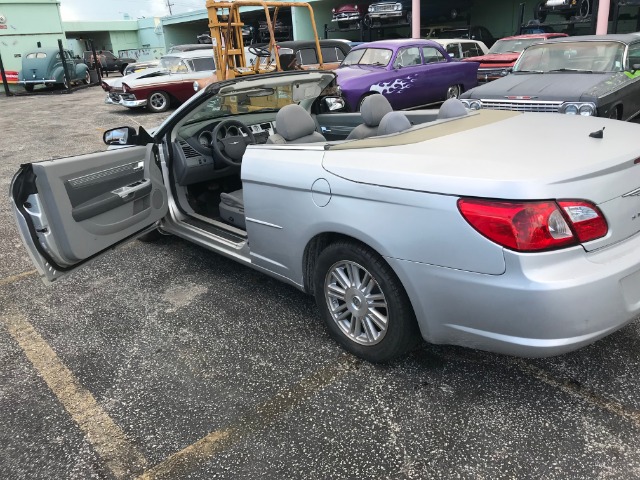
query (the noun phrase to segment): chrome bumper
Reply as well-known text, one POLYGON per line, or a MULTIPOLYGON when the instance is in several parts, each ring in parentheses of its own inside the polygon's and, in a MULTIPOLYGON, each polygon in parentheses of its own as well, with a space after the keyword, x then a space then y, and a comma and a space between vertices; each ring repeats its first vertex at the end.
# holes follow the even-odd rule
POLYGON ((147 105, 147 99, 137 100, 134 95, 130 94, 126 97, 123 95, 111 93, 105 99, 105 104, 112 105, 118 105, 123 106, 128 108, 143 107, 147 105))

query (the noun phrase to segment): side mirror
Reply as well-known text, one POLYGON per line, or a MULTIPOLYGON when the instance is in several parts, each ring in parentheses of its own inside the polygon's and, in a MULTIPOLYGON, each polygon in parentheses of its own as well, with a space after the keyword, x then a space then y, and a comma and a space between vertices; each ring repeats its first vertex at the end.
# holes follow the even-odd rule
POLYGON ((337 97, 325 97, 324 100, 325 105, 329 112, 330 111, 337 111, 341 110, 345 108, 345 102, 343 98, 337 97))
POLYGON ((103 138, 104 143, 108 145, 136 145, 136 130, 131 127, 120 127, 108 130, 104 133, 103 138))

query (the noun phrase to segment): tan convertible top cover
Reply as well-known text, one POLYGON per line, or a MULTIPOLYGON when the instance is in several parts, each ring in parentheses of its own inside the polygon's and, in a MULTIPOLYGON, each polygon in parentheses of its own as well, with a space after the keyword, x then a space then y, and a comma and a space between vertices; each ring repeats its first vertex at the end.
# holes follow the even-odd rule
POLYGON ((520 112, 488 110, 483 110, 476 112, 472 112, 467 116, 423 124, 401 133, 333 144, 328 145, 327 150, 342 150, 383 147, 413 144, 449 135, 484 126, 521 115, 520 112))

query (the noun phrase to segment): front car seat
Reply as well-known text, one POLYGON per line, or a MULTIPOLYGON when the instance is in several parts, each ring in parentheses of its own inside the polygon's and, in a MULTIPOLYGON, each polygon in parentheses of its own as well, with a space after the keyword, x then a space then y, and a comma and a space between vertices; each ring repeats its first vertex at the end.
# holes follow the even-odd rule
POLYGON ((224 221, 244 230, 246 230, 246 225, 244 211, 243 194, 243 190, 238 190, 230 193, 221 193, 220 198, 219 211, 220 209, 220 216, 224 221))
POLYGON ((316 123, 308 112, 303 108, 296 104, 290 104, 279 110, 276 116, 276 134, 270 136, 267 141, 268 144, 297 144, 321 142, 326 142, 325 137, 316 131, 316 123))
POLYGON ((346 140, 363 139, 378 135, 378 127, 383 117, 393 110, 386 97, 380 94, 374 94, 365 98, 361 105, 360 112, 364 123, 353 129, 348 136, 346 140))

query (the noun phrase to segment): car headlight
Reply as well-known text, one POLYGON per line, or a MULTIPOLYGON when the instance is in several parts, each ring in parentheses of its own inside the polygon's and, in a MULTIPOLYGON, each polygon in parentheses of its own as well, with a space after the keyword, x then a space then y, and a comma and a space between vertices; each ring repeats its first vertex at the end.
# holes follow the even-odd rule
POLYGON ((583 104, 579 109, 579 114, 583 116, 594 116, 595 114, 595 109, 593 105, 589 104, 583 104))
POLYGON ((400 3, 396 3, 395 6, 395 10, 400 11, 402 10, 402 4, 400 3))
POLYGON ((462 102, 462 104, 468 109, 475 111, 482 109, 482 102, 478 100, 468 99, 464 99, 460 101, 462 102))
POLYGON ((564 109, 564 113, 568 115, 577 115, 579 112, 579 108, 577 105, 573 104, 567 104, 564 109))
POLYGON ((193 86, 194 91, 197 92, 199 90, 200 86, 198 82, 196 81, 194 81, 193 86))
POLYGON ((372 4, 371 6, 368 7, 368 12, 374 12, 374 8, 372 4))
POLYGON ((595 104, 591 103, 579 102, 566 102, 561 106, 559 111, 564 114, 571 115, 592 116, 596 116, 596 108, 595 104))

